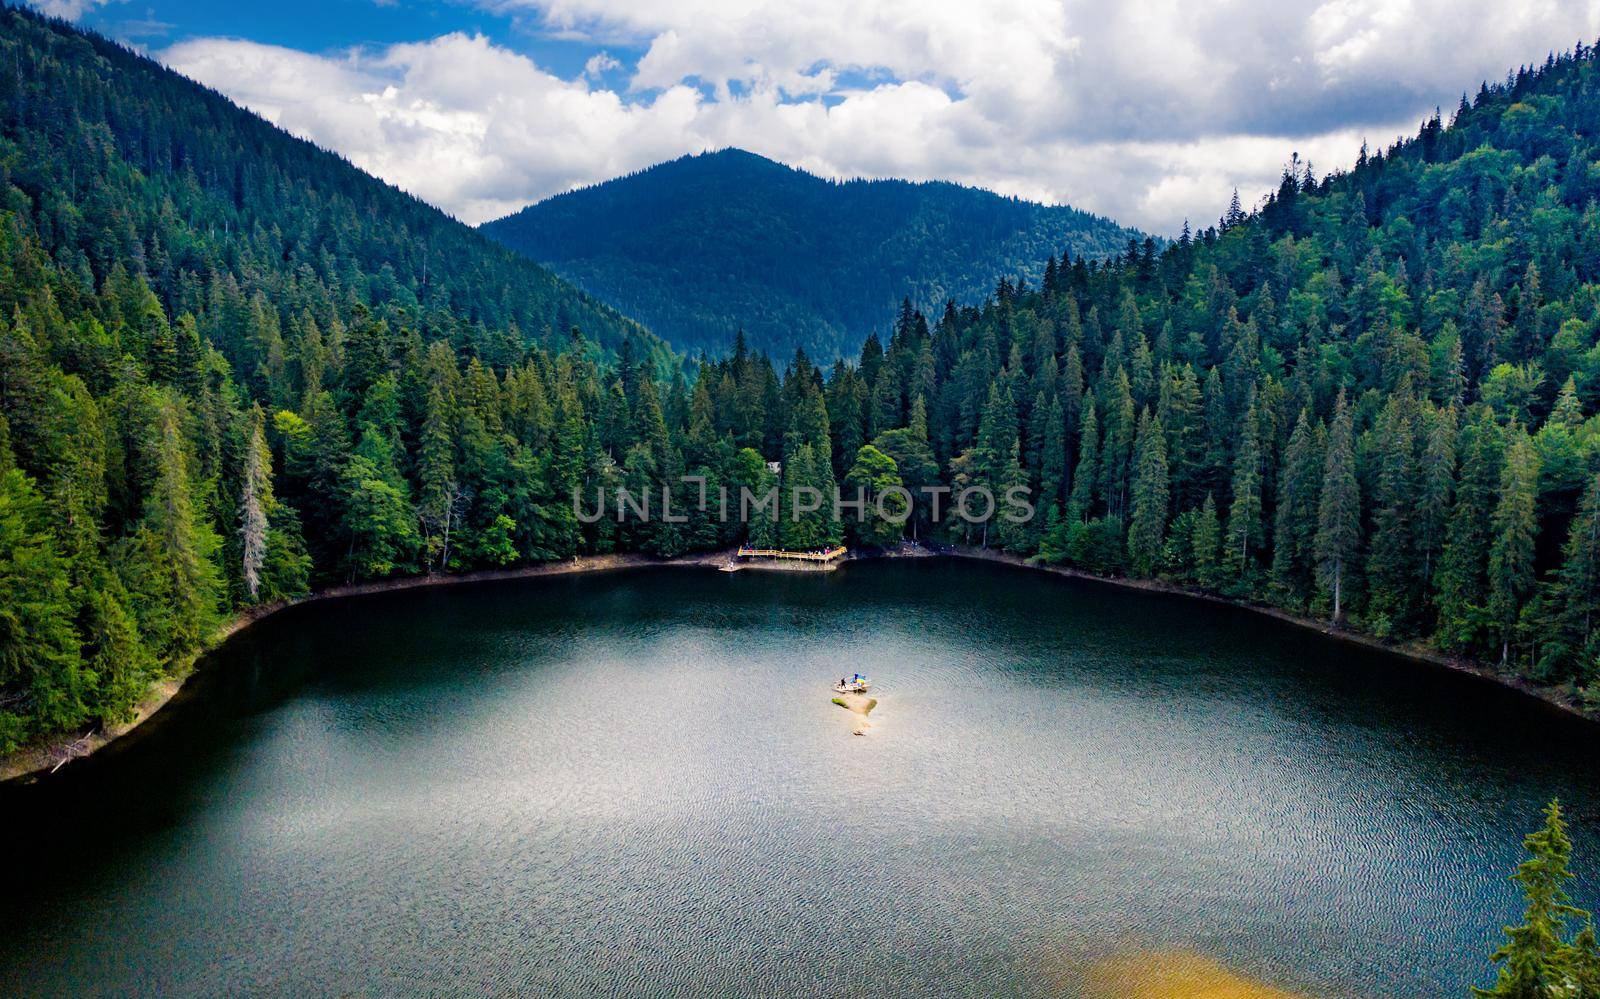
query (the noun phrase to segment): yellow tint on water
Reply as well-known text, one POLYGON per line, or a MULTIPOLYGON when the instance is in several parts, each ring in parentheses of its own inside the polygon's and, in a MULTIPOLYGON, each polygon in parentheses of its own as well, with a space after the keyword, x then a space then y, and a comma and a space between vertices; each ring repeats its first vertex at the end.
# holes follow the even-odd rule
POLYGON ((1208 957, 1187 951, 1165 950, 1125 954, 1099 962, 1090 969, 1087 995, 1093 999, 1312 999, 1307 995, 1285 991, 1241 976, 1208 957))

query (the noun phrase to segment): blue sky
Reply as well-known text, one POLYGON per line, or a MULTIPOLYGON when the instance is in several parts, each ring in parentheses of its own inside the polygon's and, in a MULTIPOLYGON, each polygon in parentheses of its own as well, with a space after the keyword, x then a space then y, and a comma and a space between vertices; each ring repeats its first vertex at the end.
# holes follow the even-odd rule
MULTIPOLYGON (((282 0, 270 3, 220 3, 201 0, 156 0, 152 2, 68 3, 60 5, 67 12, 83 11, 74 19, 81 25, 152 50, 197 38, 234 37, 311 52, 337 52, 356 46, 382 46, 457 32, 485 35, 496 44, 518 52, 564 76, 578 75, 598 48, 588 40, 564 40, 525 13, 469 3, 355 0, 282 0)), ((635 60, 640 53, 620 46, 617 53, 635 60)))
POLYGON ((1384 144, 1488 78, 1600 34, 1600 0, 805 0, 343 0, 207 3, 196 0, 34 0, 36 6, 138 46, 163 62, 471 223, 493 218, 555 193, 704 149, 737 146, 826 175, 948 179, 1047 202, 1070 203, 1162 234, 1216 219, 1236 186, 1247 203, 1269 191, 1293 151, 1322 171, 1349 166, 1363 139, 1384 144))

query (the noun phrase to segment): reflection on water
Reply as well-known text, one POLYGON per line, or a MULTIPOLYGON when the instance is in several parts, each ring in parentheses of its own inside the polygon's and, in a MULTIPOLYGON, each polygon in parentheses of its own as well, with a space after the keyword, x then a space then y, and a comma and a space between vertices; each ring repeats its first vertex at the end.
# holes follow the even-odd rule
POLYGON ((827 576, 661 570, 446 588, 297 608, 243 634, 212 660, 192 691, 145 732, 37 787, 0 792, 0 815, 20 838, 0 891, 0 966, 7 988, 26 993, 435 992, 752 994, 1094 995, 1106 955, 1139 948, 1206 955, 1245 979, 1315 996, 1436 997, 1488 979, 1487 950, 1518 904, 1507 875, 1542 802, 1559 793, 1573 818, 1582 900, 1598 897, 1594 730, 1476 680, 1365 654, 1242 612, 969 562, 854 564, 827 576), (857 670, 875 679, 872 734, 856 739, 828 684, 857 670))

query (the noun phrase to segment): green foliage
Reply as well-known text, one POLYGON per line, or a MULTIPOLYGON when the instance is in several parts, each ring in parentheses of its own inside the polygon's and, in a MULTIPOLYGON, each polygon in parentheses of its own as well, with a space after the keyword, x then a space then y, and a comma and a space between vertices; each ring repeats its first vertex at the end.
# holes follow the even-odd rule
POLYGON ((1352 435, 1352 419, 1342 391, 1337 402, 1324 464, 1322 487, 1318 510, 1318 527, 1315 543, 1319 581, 1329 601, 1333 620, 1337 622, 1342 618, 1347 577, 1359 551, 1361 537, 1359 484, 1356 477, 1352 435))
POLYGON ((1159 564, 1165 535, 1169 500, 1169 472, 1164 431, 1159 420, 1151 418, 1148 409, 1141 420, 1136 448, 1133 513, 1128 539, 1128 551, 1132 570, 1140 575, 1151 576, 1159 564))
POLYGON ((904 487, 894 460, 872 445, 864 445, 859 450, 851 467, 844 480, 845 496, 848 500, 868 504, 865 516, 854 516, 846 522, 846 536, 855 544, 870 547, 884 548, 899 543, 904 523, 910 516, 909 501, 903 492, 904 487))
MULTIPOLYGON (((1044 259, 1063 249, 1091 259, 1116 254, 1141 234, 1069 207, 1039 205, 945 182, 914 183, 898 180, 828 181, 741 150, 728 149, 666 162, 635 174, 555 197, 482 227, 486 235, 536 260, 644 323, 686 352, 726 351, 741 328, 756 348, 783 355, 798 347, 823 360, 851 353, 867 332, 888 326, 905 300, 924 311, 955 301, 981 300, 1001 277, 1020 275, 1037 284, 1044 276, 1044 259)), ((879 403, 875 384, 868 386, 868 405, 879 403)))
POLYGON ((607 347, 648 336, 636 324, 430 206, 359 172, 345 160, 286 134, 213 92, 109 41, 10 7, 0 14, 0 57, 7 66, 0 161, 6 165, 10 210, 31 214, 46 250, 72 277, 77 296, 142 272, 144 286, 126 284, 119 311, 136 333, 136 355, 158 381, 170 381, 182 361, 178 340, 155 306, 172 316, 194 313, 202 337, 211 337, 246 386, 277 404, 288 401, 279 383, 294 366, 319 363, 305 354, 306 315, 327 335, 353 320, 350 303, 363 302, 376 311, 402 310, 424 319, 438 334, 494 354, 509 351, 525 336, 553 342, 575 325, 607 347))
POLYGON ((0 689, 6 696, 0 702, 0 752, 10 749, 37 731, 52 731, 80 724, 88 714, 83 701, 85 682, 80 657, 80 640, 73 626, 73 607, 66 565, 56 545, 43 498, 23 470, 12 469, 0 475, 0 592, 7 594, 0 604, 0 689))
POLYGON ((1538 527, 1535 510, 1539 465, 1531 440, 1514 424, 1509 431, 1511 440, 1506 449, 1499 498, 1491 525, 1493 540, 1490 551, 1488 610, 1500 633, 1503 663, 1508 660, 1510 646, 1524 601, 1534 583, 1534 546, 1538 527))
POLYGON ((122 49, 8 8, 0 85, 0 549, 0 746, 127 714, 153 678, 186 667, 228 612, 350 581, 632 550, 666 556, 743 542, 800 549, 893 543, 898 527, 834 515, 833 485, 881 496, 898 482, 915 494, 906 532, 921 541, 993 546, 1094 572, 1161 576, 1240 599, 1272 601, 1375 633, 1422 641, 1596 694, 1600 441, 1600 138, 1587 124, 1600 104, 1600 59, 1587 47, 1483 92, 1452 121, 1364 160, 1352 173, 1317 179, 1296 162, 1267 204, 1164 247, 1137 244, 1105 262, 1048 253, 1035 285, 1001 279, 983 302, 926 316, 906 297, 887 334, 824 373, 800 350, 782 367, 737 335, 730 352, 686 367, 665 364, 659 341, 421 206, 122 49), (1032 522, 953 518, 954 498, 967 488, 1032 493, 1032 522))
POLYGON ((1526 902, 1522 924, 1505 927, 1507 941, 1493 953, 1492 959, 1501 965, 1492 989, 1473 988, 1475 996, 1507 999, 1595 999, 1600 996, 1600 954, 1590 913, 1571 905, 1566 886, 1575 876, 1570 869, 1572 846, 1558 802, 1553 800, 1545 810, 1545 824, 1523 840, 1529 858, 1520 864, 1512 879, 1520 885, 1526 902), (1575 921, 1582 925, 1575 934, 1571 928, 1575 921))

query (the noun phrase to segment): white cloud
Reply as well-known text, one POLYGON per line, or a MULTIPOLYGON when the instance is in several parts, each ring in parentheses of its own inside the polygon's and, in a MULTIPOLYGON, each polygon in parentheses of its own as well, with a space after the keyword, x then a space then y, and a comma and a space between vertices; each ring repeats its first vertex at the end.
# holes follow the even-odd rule
POLYGON ((62 19, 71 22, 76 22, 93 9, 124 0, 30 0, 31 5, 45 15, 62 19))
POLYGON ((1188 217, 1201 226, 1218 215, 1235 185, 1248 203, 1272 187, 1291 150, 1309 157, 1320 170, 1349 165, 1364 135, 1381 144, 1486 78, 1600 32, 1600 0, 1288 0, 1196 4, 1185 0, 949 0, 782 0, 481 0, 485 6, 532 15, 550 35, 594 40, 596 51, 578 80, 564 80, 481 37, 456 34, 379 50, 324 57, 236 40, 204 39, 173 46, 161 58, 288 128, 346 154, 359 165, 472 222, 495 216, 542 197, 691 151, 735 145, 824 174, 951 179, 1044 200, 1067 202, 1167 234, 1188 217), (643 49, 624 90, 607 89, 596 81, 619 66, 601 44, 643 49))
POLYGON ((606 52, 602 51, 590 57, 585 64, 584 75, 592 79, 598 79, 606 73, 613 70, 619 69, 623 66, 619 61, 606 52))

